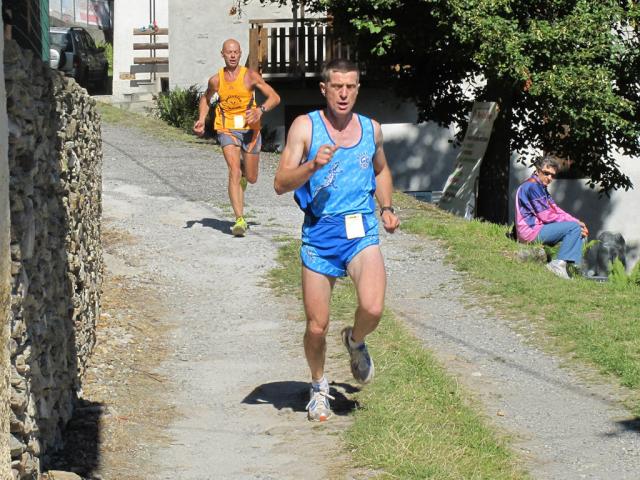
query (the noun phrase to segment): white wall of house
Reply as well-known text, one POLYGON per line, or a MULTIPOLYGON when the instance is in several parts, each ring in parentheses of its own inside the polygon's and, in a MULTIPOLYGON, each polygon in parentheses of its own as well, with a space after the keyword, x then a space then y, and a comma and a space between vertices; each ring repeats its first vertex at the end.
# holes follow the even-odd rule
POLYGON ((171 0, 169 6, 170 49, 169 60, 171 67, 170 88, 180 87, 184 88, 195 84, 205 89, 208 79, 224 66, 220 53, 223 41, 232 37, 240 42, 243 53, 242 64, 246 61, 249 50, 249 19, 292 18, 291 7, 279 7, 272 5, 261 5, 257 0, 241 7, 240 13, 230 14, 230 9, 238 3, 234 0, 171 0))
MULTIPOLYGON (((168 69, 166 65, 157 65, 155 79, 149 72, 153 71, 153 66, 143 65, 134 65, 133 61, 134 57, 145 57, 150 55, 148 50, 133 50, 133 43, 149 43, 149 36, 133 35, 133 29, 148 26, 151 20, 149 2, 145 1, 115 0, 114 5, 113 102, 141 99, 148 99, 151 93, 156 93, 160 91, 160 77, 167 76, 168 69)), ((159 28, 167 27, 169 23, 169 0, 152 0, 155 4, 155 17, 159 28)), ((158 50, 156 54, 159 57, 166 57, 169 53, 165 50, 158 50)), ((157 42, 167 42, 168 36, 157 36, 157 42)), ((169 41, 169 52, 172 47, 169 41)))
POLYGON ((453 130, 440 127, 435 123, 431 122, 416 124, 417 110, 414 104, 401 100, 388 90, 363 88, 360 92, 356 108, 358 112, 375 119, 382 125, 385 153, 393 175, 395 188, 404 191, 441 191, 453 167, 457 152, 448 141, 453 138, 453 130))
MULTIPOLYGON (((627 257, 628 269, 640 259, 640 159, 618 156, 617 160, 622 171, 629 176, 636 187, 628 191, 611 191, 609 199, 605 196, 600 197, 597 191, 592 189, 585 185, 585 180, 568 180, 558 179, 553 181, 548 189, 556 202, 565 210, 586 223, 590 231, 590 239, 594 239, 603 231, 620 232, 625 239, 627 246, 627 257)), ((515 192, 519 184, 531 175, 532 169, 515 162, 511 171, 511 178, 510 187, 512 202, 511 218, 513 218, 513 207, 515 199, 515 192)))

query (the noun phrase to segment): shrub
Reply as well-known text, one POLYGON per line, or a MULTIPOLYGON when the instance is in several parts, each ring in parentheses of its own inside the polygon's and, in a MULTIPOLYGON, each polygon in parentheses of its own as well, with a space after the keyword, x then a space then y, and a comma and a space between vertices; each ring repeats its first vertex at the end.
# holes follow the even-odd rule
POLYGON ((640 262, 637 262, 636 264, 629 274, 626 273, 625 267, 619 259, 616 257, 611 265, 611 269, 608 278, 610 283, 619 288, 624 288, 632 286, 640 286, 640 262))
POLYGON ((99 49, 100 47, 104 48, 104 52, 108 62, 109 67, 109 71, 108 72, 111 77, 113 70, 113 46, 111 43, 104 41, 100 41, 96 43, 96 45, 99 49))
POLYGON ((169 92, 164 92, 155 97, 155 114, 162 120, 171 125, 181 129, 187 132, 191 132, 194 124, 198 117, 198 106, 201 93, 197 85, 192 85, 185 89, 177 87, 169 92))
POLYGON ((640 261, 638 261, 633 268, 629 275, 629 279, 631 283, 640 286, 640 261))

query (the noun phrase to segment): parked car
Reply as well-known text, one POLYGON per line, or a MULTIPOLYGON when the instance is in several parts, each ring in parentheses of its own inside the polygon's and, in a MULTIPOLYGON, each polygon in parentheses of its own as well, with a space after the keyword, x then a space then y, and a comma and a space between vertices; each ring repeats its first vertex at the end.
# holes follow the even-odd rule
POLYGON ((49 32, 50 48, 50 67, 62 71, 66 75, 74 78, 80 86, 86 87, 90 85, 105 86, 108 81, 108 62, 103 47, 96 47, 94 40, 85 29, 78 27, 52 27, 49 32))

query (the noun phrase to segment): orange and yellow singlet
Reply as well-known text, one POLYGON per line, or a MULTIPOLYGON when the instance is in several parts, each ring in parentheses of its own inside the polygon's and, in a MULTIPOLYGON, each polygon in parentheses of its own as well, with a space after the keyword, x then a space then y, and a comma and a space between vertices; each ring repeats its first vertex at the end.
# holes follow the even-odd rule
POLYGON ((220 99, 216 107, 216 114, 214 128, 216 130, 260 130, 260 124, 249 126, 246 121, 246 111, 256 106, 255 97, 253 92, 246 88, 244 82, 244 78, 247 72, 247 67, 240 67, 240 72, 234 81, 230 82, 226 81, 224 77, 224 69, 220 69, 218 74, 219 80, 218 94, 220 99))

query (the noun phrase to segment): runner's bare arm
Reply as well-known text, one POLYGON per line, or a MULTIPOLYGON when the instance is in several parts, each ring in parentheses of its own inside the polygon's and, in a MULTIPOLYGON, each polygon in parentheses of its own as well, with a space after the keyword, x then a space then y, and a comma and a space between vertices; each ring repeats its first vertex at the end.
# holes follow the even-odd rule
POLYGON ((320 147, 316 156, 313 160, 301 163, 308 150, 311 139, 311 121, 307 115, 303 115, 296 118, 290 127, 286 143, 280 158, 280 162, 274 178, 274 186, 276 193, 280 195, 298 188, 308 181, 314 172, 330 162, 331 158, 337 147, 330 145, 324 145, 320 147))
POLYGON ((259 73, 253 70, 249 70, 247 75, 249 84, 248 87, 251 89, 258 89, 266 98, 262 105, 263 109, 259 107, 253 108, 247 111, 247 123, 250 125, 257 123, 261 118, 264 112, 269 111, 276 107, 280 102, 280 98, 276 91, 267 83, 265 81, 259 73))
POLYGON ((253 88, 257 88, 266 98, 262 104, 267 112, 275 108, 280 102, 280 97, 277 93, 263 78, 259 73, 249 69, 250 76, 250 80, 253 88))
MULTIPOLYGON (((393 187, 392 176, 386 158, 383 147, 383 134, 379 123, 374 121, 374 129, 376 148, 373 160, 373 165, 376 178, 376 190, 375 195, 380 207, 388 207, 392 206, 392 197, 393 187)), ((399 219, 395 214, 389 210, 384 210, 381 215, 384 227, 386 231, 393 233, 399 225, 399 219)))
POLYGON ((217 92, 219 84, 218 76, 217 74, 209 78, 207 90, 200 98, 199 103, 199 119, 194 123, 193 132, 200 136, 204 134, 205 122, 206 117, 209 111, 209 107, 211 99, 214 93, 217 92))

